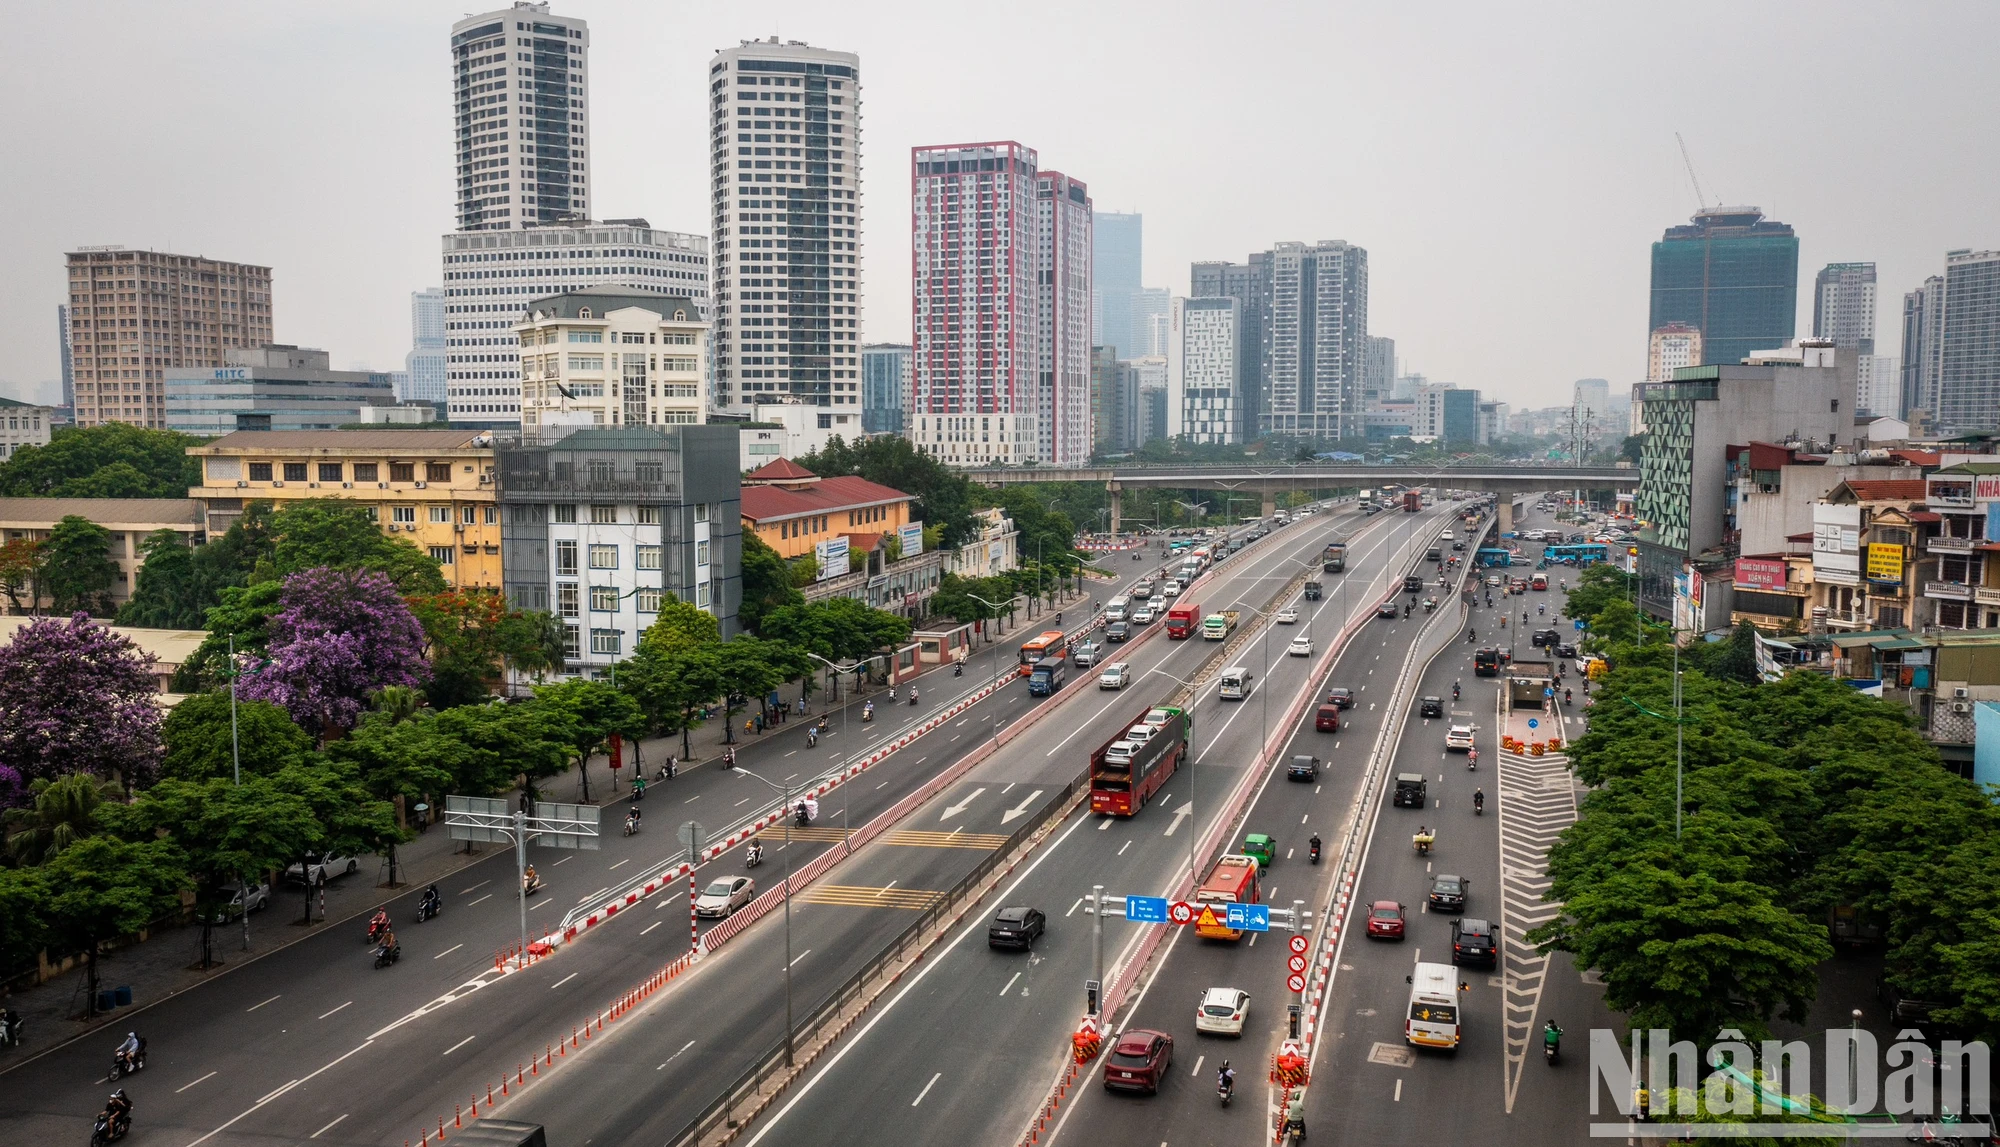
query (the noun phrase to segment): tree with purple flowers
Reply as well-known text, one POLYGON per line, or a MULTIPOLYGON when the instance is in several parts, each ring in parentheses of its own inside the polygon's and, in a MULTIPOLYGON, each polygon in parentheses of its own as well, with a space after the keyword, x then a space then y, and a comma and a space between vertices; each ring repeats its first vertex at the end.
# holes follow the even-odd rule
POLYGON ((364 570, 320 567, 289 575, 284 582, 277 615, 269 622, 269 661, 244 672, 238 695, 271 702, 287 710, 298 725, 325 743, 354 725, 370 695, 389 685, 418 686, 427 678, 424 631, 388 576, 364 570))
POLYGON ((127 638, 79 613, 68 619, 39 619, 21 628, 0 651, 0 781, 48 779, 79 771, 119 781, 128 792, 150 782, 159 762, 161 716, 151 658, 127 638))

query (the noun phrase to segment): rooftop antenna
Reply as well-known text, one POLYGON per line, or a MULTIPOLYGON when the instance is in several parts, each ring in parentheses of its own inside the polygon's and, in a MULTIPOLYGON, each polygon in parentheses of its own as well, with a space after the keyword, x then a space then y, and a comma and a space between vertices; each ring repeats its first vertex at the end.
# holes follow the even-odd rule
POLYGON ((1690 180, 1697 198, 1698 210, 1705 209, 1707 205, 1687 148, 1681 134, 1676 130, 1675 137, 1678 145, 1690 180))

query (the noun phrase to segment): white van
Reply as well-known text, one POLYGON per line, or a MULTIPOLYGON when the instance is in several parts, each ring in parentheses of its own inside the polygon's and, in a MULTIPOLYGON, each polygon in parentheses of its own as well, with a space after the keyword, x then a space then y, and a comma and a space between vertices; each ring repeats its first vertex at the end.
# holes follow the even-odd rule
POLYGON ((1462 1023, 1460 998, 1467 986, 1458 980, 1456 968, 1446 964, 1417 962, 1408 978, 1411 988, 1405 1022, 1406 1042, 1412 1045, 1455 1051, 1460 1043, 1462 1023))
POLYGON ((1224 700, 1243 700, 1249 696, 1253 687, 1253 673, 1246 667, 1238 666, 1223 669, 1218 682, 1218 698, 1224 700))
POLYGON ((1119 596, 1110 600, 1105 607, 1104 616, 1107 621, 1118 621, 1127 620, 1130 603, 1129 597, 1119 596))

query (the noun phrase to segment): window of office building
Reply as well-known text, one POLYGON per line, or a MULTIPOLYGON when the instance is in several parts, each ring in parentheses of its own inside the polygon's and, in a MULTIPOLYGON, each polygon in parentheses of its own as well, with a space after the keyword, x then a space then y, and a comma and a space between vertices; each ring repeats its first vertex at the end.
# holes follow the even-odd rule
POLYGON ((658 588, 640 587, 635 594, 635 603, 637 611, 641 613, 659 613, 663 598, 663 591, 658 588))
POLYGON ((558 583, 557 590, 558 615, 564 617, 578 617, 580 613, 580 587, 574 583, 558 583))
POLYGON ((391 462, 389 466, 391 482, 407 482, 414 481, 414 464, 405 462, 391 462))
POLYGON ((250 481, 271 481, 273 473, 272 462, 251 462, 248 466, 250 481))
POLYGON ((415 524, 415 506, 398 505, 392 507, 392 522, 399 524, 415 524))
POLYGON ((591 650, 592 654, 615 655, 620 654, 622 633, 618 630, 592 628, 591 633, 591 650))
POLYGON ((451 511, 449 506, 429 506, 428 511, 428 520, 433 524, 451 524, 451 511))
POLYGON ((662 514, 661 507, 654 505, 640 505, 636 507, 637 520, 640 524, 653 525, 662 524, 662 514))
POLYGON ((336 462, 323 462, 318 464, 318 480, 323 483, 332 482, 339 482, 343 480, 343 464, 336 462))
POLYGON ((428 548, 429 556, 441 566, 453 565, 454 559, 455 546, 432 546, 428 548))
POLYGON ((430 462, 426 464, 426 482, 448 482, 451 477, 451 465, 447 463, 430 462))
POLYGON ((581 657, 580 638, 580 626, 573 623, 564 625, 565 637, 565 657, 569 660, 577 660, 581 657))
POLYGON ((589 549, 590 568, 597 569, 612 570, 618 568, 618 547, 614 544, 590 544, 589 549))
POLYGON ((281 464, 285 481, 295 481, 302 482, 307 480, 308 464, 303 462, 289 462, 281 464))
POLYGON ((554 509, 553 521, 559 524, 573 524, 577 521, 575 504, 555 504, 554 509))
POLYGON ((620 593, 616 587, 602 586, 591 586, 590 591, 590 607, 593 611, 606 612, 616 612, 619 608, 620 593))
POLYGON ((614 524, 618 523, 617 507, 613 505, 592 504, 590 508, 590 520, 592 524, 614 524))
POLYGON ((576 576, 578 572, 578 542, 565 539, 556 541, 555 546, 555 571, 558 576, 576 576))
POLYGON ((375 463, 355 463, 353 467, 354 480, 358 482, 371 482, 378 481, 379 466, 375 463))
POLYGON ((696 563, 697 567, 709 565, 710 542, 704 540, 696 543, 696 563))
POLYGON ((643 570, 657 570, 662 568, 662 547, 657 545, 638 545, 636 549, 636 568, 643 570))

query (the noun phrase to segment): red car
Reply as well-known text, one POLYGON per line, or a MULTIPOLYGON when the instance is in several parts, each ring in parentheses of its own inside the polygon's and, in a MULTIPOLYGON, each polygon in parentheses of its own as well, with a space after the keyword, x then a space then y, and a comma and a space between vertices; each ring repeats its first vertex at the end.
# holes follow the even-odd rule
POLYGON ((1172 1061, 1172 1037, 1164 1032, 1131 1028, 1120 1037, 1105 1065, 1103 1083, 1106 1090, 1131 1089, 1156 1095, 1172 1061))
POLYGON ((1367 934, 1370 938, 1401 939, 1405 937, 1405 922, 1403 905, 1391 900, 1381 900, 1373 903, 1370 908, 1367 923, 1367 934))

